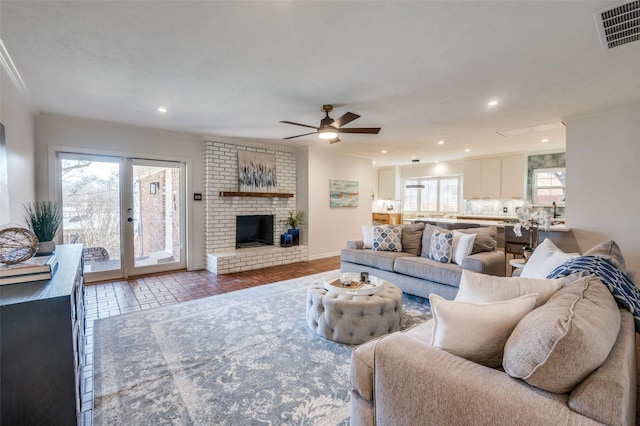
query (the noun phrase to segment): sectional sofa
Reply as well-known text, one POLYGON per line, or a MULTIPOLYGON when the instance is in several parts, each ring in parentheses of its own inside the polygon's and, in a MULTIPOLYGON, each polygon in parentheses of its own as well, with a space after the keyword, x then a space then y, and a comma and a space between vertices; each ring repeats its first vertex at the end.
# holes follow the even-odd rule
POLYGON ((615 243, 607 242, 556 267, 552 263, 565 254, 553 246, 536 266, 540 275, 558 276, 554 279, 520 277, 500 278, 464 271, 455 300, 446 300, 433 295, 429 298, 434 318, 404 332, 396 332, 368 342, 353 349, 350 370, 351 396, 351 425, 430 425, 453 424, 494 425, 631 425, 636 424, 636 332, 640 325, 640 318, 628 309, 638 312, 639 292, 631 280, 636 275, 626 270, 624 259, 615 243), (618 271, 626 276, 627 290, 615 279, 618 271), (594 263, 599 258, 604 258, 593 271, 581 266, 594 263))
POLYGON ((436 233, 446 234, 454 232, 430 224, 416 223, 395 228, 400 230, 401 245, 381 245, 376 247, 374 243, 365 241, 367 231, 363 225, 363 239, 347 241, 347 247, 341 250, 341 272, 365 272, 395 284, 405 293, 427 298, 433 293, 452 300, 457 292, 463 269, 467 269, 489 275, 505 276, 505 254, 497 249, 497 230, 495 226, 460 229, 455 231, 468 235, 475 235, 469 255, 460 255, 457 261, 442 262, 431 257, 432 236, 436 233))

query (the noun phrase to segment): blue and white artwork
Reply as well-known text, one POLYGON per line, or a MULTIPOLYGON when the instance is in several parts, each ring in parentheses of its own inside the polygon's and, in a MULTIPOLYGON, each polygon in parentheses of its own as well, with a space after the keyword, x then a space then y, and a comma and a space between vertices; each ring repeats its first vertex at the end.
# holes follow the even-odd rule
POLYGON ((359 182, 350 180, 330 180, 330 207, 357 207, 359 199, 359 182))
POLYGON ((244 192, 275 192, 277 186, 276 163, 275 155, 245 151, 238 151, 238 157, 239 179, 239 191, 244 192))

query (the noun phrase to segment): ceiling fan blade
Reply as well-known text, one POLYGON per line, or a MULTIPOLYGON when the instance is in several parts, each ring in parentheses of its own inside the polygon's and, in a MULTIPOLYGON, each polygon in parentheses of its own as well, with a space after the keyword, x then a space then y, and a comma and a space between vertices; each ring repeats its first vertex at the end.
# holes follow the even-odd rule
POLYGON ((318 132, 316 131, 317 132, 312 132, 304 134, 296 135, 297 136, 286 137, 282 139, 291 139, 296 138, 313 134, 315 134, 318 132))
POLYGON ((328 143, 333 144, 341 141, 340 140, 338 137, 337 137, 328 141, 330 142, 328 143))
POLYGON ((289 121, 280 121, 280 123, 295 125, 300 126, 316 129, 317 131, 318 127, 304 124, 297 123, 289 121))
POLYGON ((357 133, 374 134, 378 134, 381 129, 382 128, 340 128, 336 130, 339 133, 357 133))
POLYGON ((342 116, 334 121, 332 124, 333 127, 339 128, 351 122, 360 117, 359 115, 349 112, 347 112, 342 116))

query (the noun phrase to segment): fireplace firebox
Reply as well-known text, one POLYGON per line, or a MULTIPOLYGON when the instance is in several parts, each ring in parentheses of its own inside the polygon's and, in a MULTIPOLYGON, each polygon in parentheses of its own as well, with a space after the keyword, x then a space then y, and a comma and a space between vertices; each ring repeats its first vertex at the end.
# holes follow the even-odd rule
POLYGON ((273 236, 274 215, 244 215, 242 216, 236 216, 236 248, 244 248, 274 245, 273 236))

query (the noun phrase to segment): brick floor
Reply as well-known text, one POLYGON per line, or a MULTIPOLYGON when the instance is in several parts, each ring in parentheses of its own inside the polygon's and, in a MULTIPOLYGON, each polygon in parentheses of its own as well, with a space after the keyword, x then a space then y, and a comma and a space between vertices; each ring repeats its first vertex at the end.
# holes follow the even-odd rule
POLYGON ((180 271, 169 273, 136 277, 131 279, 87 284, 85 290, 86 327, 85 332, 86 338, 83 380, 85 392, 82 396, 82 415, 81 424, 87 426, 92 425, 93 385, 93 320, 157 307, 170 305, 233 291, 337 269, 341 266, 339 256, 322 259, 223 275, 215 275, 206 271, 180 271))

